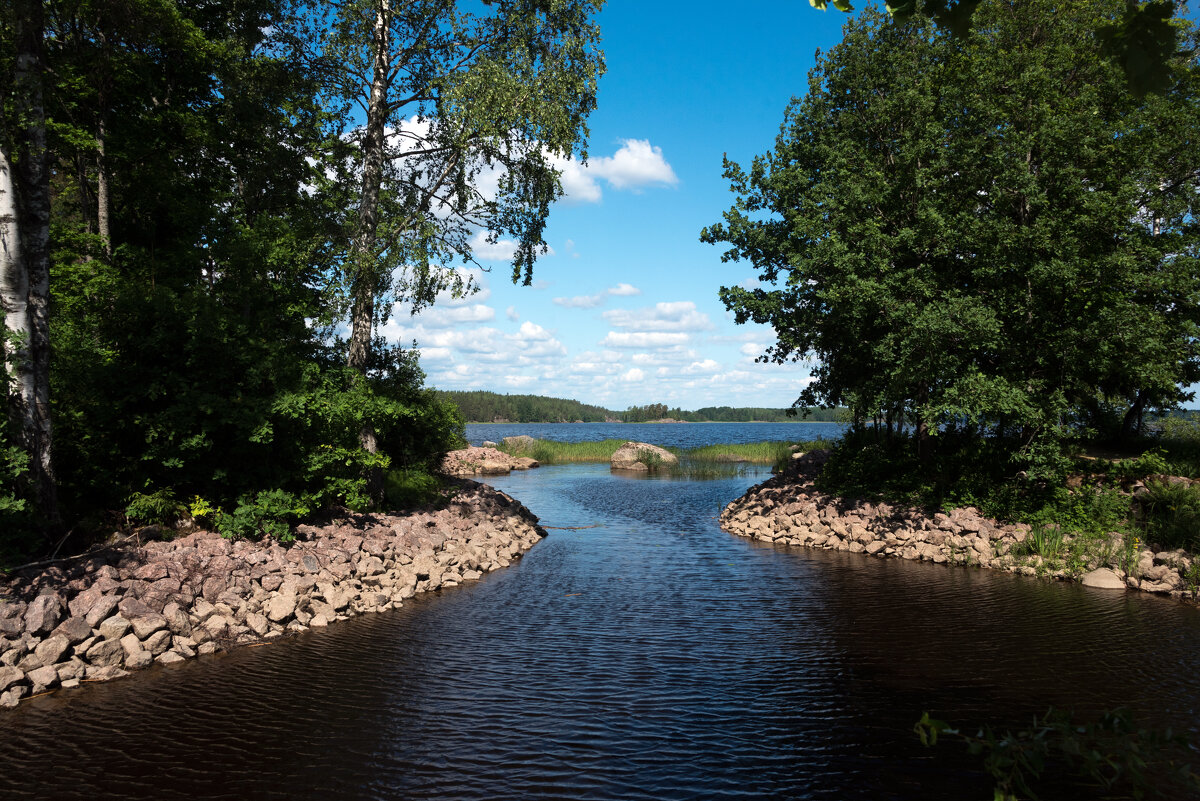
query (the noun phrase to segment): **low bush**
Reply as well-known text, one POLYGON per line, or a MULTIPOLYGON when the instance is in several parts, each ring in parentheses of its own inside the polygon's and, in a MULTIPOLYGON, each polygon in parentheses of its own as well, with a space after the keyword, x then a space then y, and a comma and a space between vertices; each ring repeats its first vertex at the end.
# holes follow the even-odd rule
POLYGON ((436 502, 442 497, 443 483, 438 477, 421 468, 388 470, 385 475, 385 492, 388 508, 395 510, 408 510, 436 502))
POLYGON ((312 508, 299 497, 280 489, 274 489, 242 497, 232 514, 218 510, 216 514, 216 528, 223 536, 235 539, 239 538, 258 539, 266 536, 285 543, 295 539, 291 526, 312 512, 312 508))
POLYGON ((1141 498, 1144 536, 1147 541, 1166 550, 1183 548, 1193 552, 1200 551, 1200 487, 1164 481, 1151 481, 1146 484, 1147 494, 1141 498))
POLYGON ((129 497, 125 510, 126 517, 133 523, 154 524, 167 526, 175 524, 179 519, 188 515, 188 506, 176 499, 171 488, 163 488, 150 493, 134 493, 129 497))

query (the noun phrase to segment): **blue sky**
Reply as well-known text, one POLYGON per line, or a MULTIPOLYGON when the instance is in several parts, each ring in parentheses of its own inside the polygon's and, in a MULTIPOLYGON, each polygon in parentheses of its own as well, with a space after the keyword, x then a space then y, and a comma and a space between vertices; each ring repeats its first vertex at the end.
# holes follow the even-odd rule
POLYGON ((413 317, 399 307, 381 332, 391 341, 419 345, 429 386, 566 397, 615 409, 656 402, 692 409, 710 405, 786 407, 792 403, 809 377, 806 365, 757 364, 753 360, 774 337, 770 327, 737 326, 718 299, 718 287, 750 281, 755 273, 746 263, 721 264, 719 248, 699 243, 699 230, 715 222, 734 200, 722 175, 722 154, 744 163, 771 148, 791 96, 804 93, 817 48, 826 49, 840 41, 845 13, 815 10, 804 0, 759 1, 742 6, 708 2, 676 3, 610 0, 600 17, 607 68, 590 121, 589 163, 568 165, 562 180, 568 195, 553 208, 545 237, 553 252, 538 261, 532 287, 511 285, 504 247, 482 248, 482 292, 461 301, 443 300, 413 317))

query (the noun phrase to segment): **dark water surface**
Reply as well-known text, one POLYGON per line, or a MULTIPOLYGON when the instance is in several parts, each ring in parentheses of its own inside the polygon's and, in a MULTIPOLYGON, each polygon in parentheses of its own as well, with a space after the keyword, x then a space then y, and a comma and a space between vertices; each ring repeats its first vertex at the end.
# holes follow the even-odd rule
MULTIPOLYGON (((636 798, 986 799, 992 796, 975 763, 947 745, 925 751, 910 732, 923 710, 960 722, 1021 723, 1051 704, 1086 712, 1125 705, 1145 724, 1200 729, 1200 613, 1171 601, 972 570, 768 546, 723 534, 716 526, 717 509, 764 475, 698 482, 615 477, 604 467, 567 465, 514 474, 492 482, 538 512, 546 526, 600 526, 577 531, 555 530, 515 565, 474 583, 413 600, 394 612, 366 616, 288 641, 138 674, 125 680, 31 701, 0 717, 0 798, 201 798, 404 799, 636 798)), ((1096 797, 1066 790, 1061 798, 1096 797)))
POLYGON ((846 428, 844 424, 803 422, 780 423, 689 423, 667 424, 645 423, 635 424, 607 423, 505 424, 467 424, 466 435, 469 443, 477 446, 486 440, 500 442, 503 437, 525 434, 536 438, 565 442, 601 441, 607 439, 619 439, 641 441, 665 447, 693 448, 716 443, 745 443, 765 441, 786 441, 793 442, 822 439, 838 439, 846 428))

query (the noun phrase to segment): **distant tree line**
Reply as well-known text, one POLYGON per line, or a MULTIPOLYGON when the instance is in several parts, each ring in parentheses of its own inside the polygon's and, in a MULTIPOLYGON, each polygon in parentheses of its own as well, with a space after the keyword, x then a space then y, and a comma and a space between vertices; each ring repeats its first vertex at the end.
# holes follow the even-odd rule
POLYGON ((439 398, 457 405, 464 419, 470 422, 555 423, 566 422, 623 422, 632 423, 671 419, 693 422, 787 422, 803 420, 818 422, 833 422, 845 419, 844 409, 810 409, 806 415, 802 412, 789 414, 789 409, 749 407, 705 407, 692 412, 658 403, 629 407, 624 411, 615 411, 573 400, 529 395, 504 395, 486 391, 438 391, 439 398))

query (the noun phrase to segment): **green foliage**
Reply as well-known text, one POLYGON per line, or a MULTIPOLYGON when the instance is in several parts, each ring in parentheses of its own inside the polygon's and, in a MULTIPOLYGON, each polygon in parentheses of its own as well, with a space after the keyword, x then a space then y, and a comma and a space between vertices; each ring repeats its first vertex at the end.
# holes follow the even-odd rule
POLYGON ((242 496, 232 514, 218 511, 216 515, 216 528, 223 536, 234 539, 243 538, 258 539, 265 536, 284 543, 294 540, 291 525, 311 513, 312 507, 293 494, 280 489, 275 489, 242 496))
POLYGON ((188 506, 177 499, 170 487, 147 493, 134 492, 129 498, 125 510, 126 517, 131 521, 147 524, 172 525, 188 513, 188 506))
POLYGON ((211 520, 218 511, 216 507, 212 506, 208 501, 197 495, 195 495, 188 507, 188 512, 195 522, 202 522, 211 520))
POLYGON ((405 510, 435 503, 442 498, 443 483, 437 476, 421 469, 409 468, 408 469, 390 470, 385 473, 385 494, 389 508, 395 510, 405 510))
MULTIPOLYGON (((868 11, 847 23, 845 40, 823 56, 810 76, 808 91, 789 108, 775 148, 746 167, 727 161, 725 173, 737 198, 721 223, 703 230, 702 241, 728 244, 724 259, 749 259, 760 273, 761 288, 724 287, 720 297, 740 323, 771 324, 779 338, 767 355, 776 362, 812 358, 818 365, 799 403, 849 406, 856 422, 915 434, 905 441, 923 462, 965 448, 938 444, 949 432, 984 441, 1005 472, 1024 472, 1030 481, 1051 483, 1067 469, 1064 444, 1114 411, 1133 422, 1145 408, 1169 408, 1182 398, 1180 387, 1200 379, 1200 272, 1195 267, 1200 231, 1191 223, 1200 174, 1191 169, 1200 142, 1196 76, 1184 70, 1168 94, 1140 97, 1101 50, 1092 32, 1124 18, 1123 2, 1022 3, 1018 14, 1008 2, 980 2, 971 36, 951 38, 918 15, 899 21, 868 11)), ((923 465, 916 495, 945 495, 945 468, 923 465)), ((1194 36, 1188 21, 1174 19, 1181 36, 1194 36)))
POLYGON ((530 395, 502 395, 497 393, 481 391, 439 391, 439 397, 458 406, 464 419, 473 422, 550 423, 580 422, 604 422, 619 419, 619 414, 605 409, 571 400, 530 395))
POLYGON ((1200 792, 1200 778, 1186 761, 1191 755, 1186 737, 1167 731, 1136 729, 1128 710, 1108 711, 1095 721, 1080 724, 1070 713, 1051 708, 1045 715, 1035 716, 1029 728, 998 733, 986 725, 973 734, 925 714, 913 727, 923 746, 934 747, 941 737, 952 736, 964 742, 971 754, 983 758, 983 767, 995 783, 995 801, 1016 801, 1021 797, 1036 799, 1035 787, 1039 779, 1068 769, 1090 784, 1097 785, 1105 791, 1124 791, 1139 799, 1149 797, 1182 798, 1200 792))
POLYGON ((1143 511, 1144 538, 1165 550, 1183 548, 1192 552, 1200 552, 1200 487, 1166 481, 1151 481, 1146 484, 1147 495, 1140 499, 1143 511))

